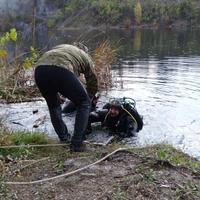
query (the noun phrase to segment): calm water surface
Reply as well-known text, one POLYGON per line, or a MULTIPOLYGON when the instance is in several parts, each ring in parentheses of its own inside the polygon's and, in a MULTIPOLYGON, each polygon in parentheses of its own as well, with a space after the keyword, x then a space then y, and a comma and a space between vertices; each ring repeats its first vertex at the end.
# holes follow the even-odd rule
POLYGON ((200 56, 187 56, 185 57, 166 57, 163 59, 159 59, 155 57, 151 57, 147 59, 141 59, 135 60, 135 58, 121 58, 120 64, 124 68, 115 67, 113 70, 113 74, 116 86, 112 88, 109 94, 112 96, 127 96, 135 98, 138 110, 144 117, 144 122, 145 124, 143 130, 138 134, 137 143, 141 145, 164 142, 171 144, 200 159, 200 115, 199 117, 200 109, 199 99, 200 95, 200 56))
POLYGON ((113 66, 113 79, 114 85, 108 95, 116 97, 123 96, 133 97, 137 103, 137 108, 144 118, 144 128, 138 135, 137 140, 128 140, 129 143, 135 143, 143 145, 162 142, 171 144, 176 147, 200 159, 200 105, 199 101, 200 97, 200 50, 199 31, 186 31, 182 32, 164 31, 149 31, 137 31, 129 35, 130 38, 126 38, 126 46, 123 47, 124 51, 120 55, 119 62, 113 66))
POLYGON ((128 143, 143 145, 159 143, 168 143, 200 159, 200 105, 199 101, 200 97, 200 41, 199 36, 200 32, 197 30, 182 31, 145 30, 141 31, 110 33, 110 38, 117 44, 119 40, 121 45, 118 64, 113 65, 112 69, 113 79, 113 86, 109 92, 102 97, 102 101, 106 101, 107 97, 120 97, 125 96, 134 98, 137 103, 137 108, 144 118, 144 127, 136 139, 127 140, 128 143))

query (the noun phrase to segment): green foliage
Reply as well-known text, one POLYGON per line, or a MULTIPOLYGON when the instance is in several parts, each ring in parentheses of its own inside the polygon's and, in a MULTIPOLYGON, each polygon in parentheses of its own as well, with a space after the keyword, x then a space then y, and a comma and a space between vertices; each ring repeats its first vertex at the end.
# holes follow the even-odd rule
POLYGON ((7 57, 8 54, 6 50, 2 49, 0 49, 0 58, 4 58, 7 57))
POLYGON ((128 194, 127 193, 126 191, 123 191, 123 187, 122 189, 119 185, 118 187, 114 193, 113 194, 113 198, 119 200, 123 200, 127 199, 128 194))
POLYGON ((189 165, 193 173, 198 174, 200 174, 200 162, 197 162, 191 161, 190 160, 189 165))
POLYGON ((182 199, 196 199, 200 197, 200 186, 195 184, 191 182, 188 182, 183 185, 184 186, 179 186, 176 190, 176 194, 177 198, 176 198, 177 200, 182 199))
POLYGON ((159 147, 159 148, 156 152, 156 159, 160 161, 161 161, 161 165, 163 163, 171 163, 176 166, 184 166, 192 170, 193 174, 194 173, 200 174, 200 162, 188 157, 187 155, 183 154, 183 153, 176 150, 176 152, 172 147, 165 145, 161 146, 163 147, 159 147))
POLYGON ((2 183, 0 179, 0 199, 6 199, 4 200, 9 199, 7 197, 8 189, 5 184, 2 183))
POLYGON ((91 2, 91 6, 92 8, 96 13, 99 17, 100 19, 112 24, 113 23, 120 22, 120 20, 124 17, 128 15, 131 15, 132 17, 132 12, 134 5, 134 1, 126 0, 122 1, 118 0, 97 0, 99 1, 94 0, 91 2))
POLYGON ((71 15, 79 13, 83 9, 88 8, 92 16, 95 16, 96 20, 100 22, 114 24, 118 22, 122 19, 123 19, 123 16, 129 15, 130 12, 132 17, 133 13, 133 9, 135 0, 121 0, 123 1, 117 0, 95 0, 83 1, 75 0, 71 0, 66 3, 65 9, 65 13, 71 16, 71 15))
POLYGON ((37 144, 46 144, 48 143, 48 139, 47 138, 44 134, 38 133, 16 132, 18 133, 11 134, 10 137, 11 144, 18 145, 37 144))
POLYGON ((193 14, 194 4, 194 0, 182 0, 179 5, 177 9, 178 13, 178 16, 183 19, 191 19, 191 18, 193 14))
POLYGON ((10 31, 9 35, 10 39, 11 40, 15 42, 17 41, 17 32, 15 28, 12 28, 10 31))
POLYGON ((35 48, 31 46, 30 49, 30 56, 25 58, 23 62, 23 65, 25 69, 28 69, 33 66, 33 64, 37 61, 38 57, 38 52, 35 51, 37 50, 33 49, 35 48))
POLYGON ((85 7, 87 3, 83 1, 77 0, 70 0, 66 3, 65 8, 65 13, 69 15, 75 14, 73 13, 75 12, 77 13, 84 5, 85 7))
MULTIPOLYGON (((141 23, 148 24, 165 24, 169 25, 178 20, 185 20, 186 22, 191 24, 194 23, 198 25, 200 18, 200 7, 199 0, 138 0, 71 0, 63 1, 65 0, 57 1, 53 2, 49 0, 50 5, 51 3, 51 8, 54 13, 54 17, 45 19, 45 22, 49 28, 53 28, 58 20, 62 21, 69 17, 72 24, 75 23, 83 24, 85 23, 95 25, 99 24, 122 25, 127 21, 132 23, 134 20, 139 26, 141 23), (72 18, 80 14, 81 17, 76 20, 71 20, 72 18)), ((20 21, 20 15, 16 14, 18 15, 11 17, 15 20, 20 21)), ((5 57, 5 51, 0 55, 5 57)), ((22 19, 25 20, 29 19, 22 19)))
POLYGON ((147 0, 143 2, 142 7, 143 7, 142 18, 145 23, 158 23, 162 22, 167 23, 171 23, 177 20, 186 20, 189 24, 191 21, 191 19, 198 18, 200 9, 200 6, 197 0, 180 0, 182 1, 177 0, 171 1, 151 0, 147 0))
MULTIPOLYGON (((70 17, 75 16, 80 13, 85 9, 86 15, 94 20, 94 22, 113 25, 123 24, 129 22, 128 28, 134 20, 138 26, 142 23, 158 24, 161 23, 170 24, 177 20, 185 20, 189 23, 194 22, 198 23, 198 21, 200 18, 200 3, 196 0, 143 0, 144 1, 136 0, 90 0, 86 1, 74 0, 70 0, 66 1, 64 9, 64 14, 70 17)), ((89 19, 83 17, 82 20, 89 19)), ((62 14, 59 18, 63 18, 62 14)), ((84 23, 84 21, 81 22, 84 23)))
POLYGON ((56 13, 56 16, 60 18, 63 18, 64 17, 64 13, 63 13, 62 9, 58 9, 56 13))
MULTIPOLYGON (((18 132, 14 133, 12 132, 8 132, 1 135, 0 140, 0 146, 13 145, 19 145, 38 144, 47 144, 49 143, 49 139, 43 134, 35 132, 31 133, 32 132, 18 132)), ((6 156, 7 155, 11 155, 14 157, 26 157, 32 155, 36 150, 37 149, 21 146, 20 148, 0 149, 0 155, 6 156)))
POLYGON ((27 83, 32 81, 30 77, 26 76, 25 71, 26 69, 30 69, 38 58, 38 52, 32 47, 30 47, 30 51, 28 55, 29 56, 23 57, 25 56, 19 56, 15 54, 14 57, 11 57, 8 50, 7 49, 7 45, 11 42, 15 45, 12 45, 14 53, 18 52, 17 46, 16 44, 18 41, 18 35, 15 27, 8 32, 4 33, 0 39, 0 65, 1 69, 0 86, 0 98, 8 102, 16 102, 23 101, 26 99, 30 99, 33 95, 37 95, 37 90, 33 87, 27 84, 27 83), (9 71, 8 69, 9 66, 9 71))
POLYGON ((17 41, 17 32, 15 28, 11 28, 13 29, 10 29, 10 31, 5 33, 4 34, 1 38, 0 36, 0 66, 4 66, 4 64, 6 64, 4 60, 4 57, 5 59, 8 55, 8 52, 6 47, 8 43, 12 41, 15 42, 17 41))
POLYGON ((171 152, 166 148, 157 152, 157 159, 161 161, 170 161, 171 159, 171 152))
MULTIPOLYGON (((11 41, 16 43, 17 41, 17 36, 18 36, 17 32, 15 28, 13 28, 9 30, 11 31, 5 33, 0 39, 0 60, 1 66, 6 66, 8 65, 8 61, 3 58, 7 57, 9 54, 9 53, 6 48, 9 42, 11 42, 11 41)), ((30 49, 30 56, 29 56, 24 59, 23 64, 25 69, 29 69, 34 63, 37 59, 38 58, 38 54, 34 48, 34 47, 31 46, 30 49)), ((14 64, 17 66, 19 66, 15 64, 17 63, 14 64)))
POLYGON ((59 160, 55 166, 53 167, 58 171, 59 171, 63 172, 65 167, 65 162, 63 160, 59 160))
POLYGON ((54 27, 55 23, 56 23, 55 20, 56 19, 48 19, 46 22, 48 28, 50 28, 54 27))
POLYGON ((145 174, 146 179, 151 182, 153 182, 156 178, 156 172, 152 169, 148 169, 150 170, 146 172, 148 173, 145 174))
POLYGON ((17 32, 15 28, 11 28, 13 29, 10 29, 10 31, 5 33, 0 39, 0 47, 4 47, 9 41, 13 41, 16 42, 17 40, 17 32))
POLYGON ((23 132, 25 131, 13 133, 6 129, 1 127, 0 138, 0 145, 18 145, 35 144, 47 144, 48 142, 48 138, 43 134, 35 132, 23 132))
POLYGON ((18 147, 20 148, 3 149, 0 148, 0 156, 6 157, 7 156, 8 156, 14 159, 19 158, 31 156, 34 152, 34 149, 32 148, 22 147, 18 147))

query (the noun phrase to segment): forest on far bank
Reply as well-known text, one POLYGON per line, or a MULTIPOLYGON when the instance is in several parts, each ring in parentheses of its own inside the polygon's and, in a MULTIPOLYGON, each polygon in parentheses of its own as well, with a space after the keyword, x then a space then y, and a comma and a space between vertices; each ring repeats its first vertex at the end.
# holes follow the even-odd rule
POLYGON ((165 26, 199 26, 200 14, 200 0, 80 0, 56 0, 52 2, 51 0, 42 0, 40 1, 36 0, 32 1, 28 0, 25 2, 18 0, 14 0, 12 5, 8 4, 5 0, 1 0, 0 2, 1 18, 0 23, 1 28, 12 26, 22 26, 25 24, 30 24, 34 22, 45 25, 49 28, 52 29, 60 27, 80 27, 89 26, 96 27, 105 26, 125 28, 129 28, 137 26, 148 26, 152 27, 165 26))

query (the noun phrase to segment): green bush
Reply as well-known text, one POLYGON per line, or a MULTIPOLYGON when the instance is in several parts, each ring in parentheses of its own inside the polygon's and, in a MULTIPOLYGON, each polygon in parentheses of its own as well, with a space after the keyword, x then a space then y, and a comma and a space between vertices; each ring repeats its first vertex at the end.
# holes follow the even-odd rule
POLYGON ((47 20, 46 23, 48 28, 53 28, 55 25, 55 19, 51 19, 51 18, 47 20))
POLYGON ((182 19, 190 20, 192 17, 194 13, 194 11, 193 13, 195 6, 194 8, 195 4, 194 6, 194 0, 184 0, 182 1, 181 1, 178 7, 178 17, 182 19))
POLYGON ((65 8, 64 9, 66 14, 71 15, 75 13, 78 13, 82 7, 88 6, 87 5, 86 1, 84 2, 85 1, 75 0, 70 0, 65 4, 65 8))

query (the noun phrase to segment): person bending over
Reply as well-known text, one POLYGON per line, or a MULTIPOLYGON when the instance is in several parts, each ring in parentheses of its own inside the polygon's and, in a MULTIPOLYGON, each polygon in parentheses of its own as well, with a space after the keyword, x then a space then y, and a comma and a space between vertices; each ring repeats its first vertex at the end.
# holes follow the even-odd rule
POLYGON ((70 142, 70 135, 66 126, 62 119, 61 110, 60 99, 59 94, 69 99, 75 106, 77 111, 75 120, 74 133, 71 139, 70 150, 76 152, 84 151, 84 147, 83 142, 85 130, 87 126, 91 103, 90 99, 97 93, 98 87, 97 78, 93 67, 93 63, 89 55, 85 51, 78 47, 73 45, 67 44, 62 44, 55 47, 48 51, 43 54, 36 64, 35 73, 35 80, 38 87, 42 95, 45 99, 47 103, 49 110, 51 121, 55 131, 59 137, 60 141, 66 142, 70 142), (84 74, 86 82, 86 90, 78 79, 78 77, 82 74, 84 74))

